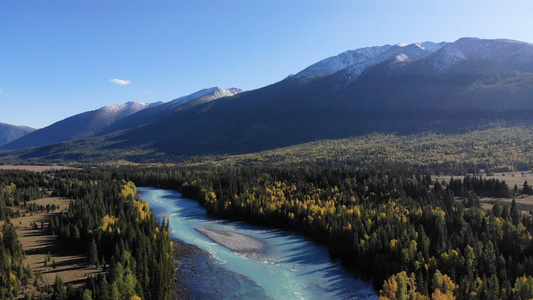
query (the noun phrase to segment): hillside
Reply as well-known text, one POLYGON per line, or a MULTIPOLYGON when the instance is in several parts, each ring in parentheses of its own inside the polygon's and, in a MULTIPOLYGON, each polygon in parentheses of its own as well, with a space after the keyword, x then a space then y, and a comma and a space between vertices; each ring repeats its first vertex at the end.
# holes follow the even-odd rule
POLYGON ((19 138, 20 138, 30 133, 36 129, 30 127, 24 126, 17 126, 0 122, 0 146, 1 146, 19 138))
POLYGON ((131 129, 151 123, 166 117, 171 116, 176 112, 183 111, 198 105, 210 102, 221 98, 228 97, 244 92, 243 90, 236 88, 223 89, 218 87, 213 87, 200 90, 189 95, 183 96, 163 104, 157 106, 153 106, 128 116, 123 119, 119 120, 101 132, 101 135, 127 129, 131 129))
POLYGON ((133 102, 128 103, 106 106, 99 109, 83 113, 64 119, 44 128, 37 130, 6 145, 0 147, 0 149, 7 150, 17 149, 40 146, 62 142, 80 138, 89 137, 98 134, 117 121, 146 108, 156 106, 162 103, 157 103, 149 104, 133 102))
POLYGON ((178 98, 169 102, 157 102, 149 104, 144 103, 130 102, 116 105, 106 106, 96 110, 82 113, 57 122, 49 126, 36 131, 26 137, 21 138, 1 147, 2 150, 11 150, 42 146, 84 138, 111 133, 122 130, 135 128, 146 124, 169 115, 176 111, 180 111, 224 97, 231 96, 243 92, 242 90, 236 88, 226 89, 221 89, 217 87, 204 89, 183 97, 178 98))
POLYGON ((256 90, 236 93, 211 101, 188 102, 186 107, 177 98, 178 107, 161 111, 167 104, 134 114, 103 131, 106 135, 90 140, 25 151, 25 158, 38 157, 69 158, 74 153, 87 153, 85 149, 78 149, 79 145, 91 144, 94 151, 90 155, 101 162, 110 153, 130 153, 127 160, 142 161, 172 160, 202 155, 242 154, 263 151, 326 139, 340 139, 377 133, 384 134, 410 135, 423 132, 460 133, 475 129, 502 126, 530 125, 533 102, 529 99, 533 92, 533 44, 507 40, 487 40, 472 38, 464 38, 452 43, 420 43, 408 45, 400 44, 354 50, 323 60, 284 80, 256 90), (155 157, 149 153, 159 153, 155 157))
POLYGON ((150 144, 164 153, 186 155, 254 152, 324 139, 345 138, 374 132, 408 134, 426 131, 459 132, 469 128, 497 123, 512 124, 529 124, 533 103, 529 100, 533 90, 532 44, 504 41, 490 41, 474 39, 462 39, 454 43, 446 45, 433 52, 426 51, 412 59, 407 55, 398 55, 354 73, 352 66, 325 75, 307 76, 301 77, 297 74, 273 85, 181 111, 121 135, 122 147, 141 144, 150 144))

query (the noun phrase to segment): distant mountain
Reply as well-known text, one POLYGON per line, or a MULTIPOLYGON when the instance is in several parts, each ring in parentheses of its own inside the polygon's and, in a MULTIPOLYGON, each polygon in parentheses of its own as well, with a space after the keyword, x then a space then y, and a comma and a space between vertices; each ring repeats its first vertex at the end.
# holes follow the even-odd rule
POLYGON ((110 133, 120 130, 135 128, 144 124, 152 122, 173 112, 182 110, 215 100, 223 97, 232 96, 244 91, 236 88, 222 89, 214 86, 213 88, 203 89, 192 94, 178 98, 169 102, 158 102, 149 104, 143 103, 131 102, 103 107, 97 110, 86 112, 68 118, 36 131, 26 137, 21 138, 1 147, 2 150, 9 150, 40 146, 110 133))
POLYGON ((33 128, 25 126, 20 126, 12 125, 0 122, 0 146, 8 143, 19 138, 28 134, 35 130, 35 128, 33 128))
POLYGON ((531 124, 533 109, 533 44, 506 40, 490 40, 464 38, 452 43, 426 43, 377 47, 346 52, 313 65, 291 77, 269 86, 180 111, 117 137, 125 147, 145 142, 168 154, 185 155, 252 152, 322 139, 340 138, 376 132, 410 133, 429 130, 453 132, 467 128, 504 122, 511 123, 525 122, 531 124))
POLYGON ((176 112, 185 110, 193 107, 202 104, 225 97, 229 97, 244 92, 243 90, 236 88, 223 89, 216 87, 206 88, 186 96, 181 97, 160 105, 148 108, 131 115, 118 121, 100 133, 100 135, 115 132, 115 131, 135 128, 150 123, 157 122, 157 120, 171 116, 176 112))
POLYGON ((400 61, 413 60, 423 57, 432 53, 448 44, 444 42, 438 43, 427 42, 423 43, 417 43, 408 45, 404 44, 388 45, 376 47, 370 47, 347 51, 336 56, 325 59, 308 67, 294 76, 298 79, 328 75, 348 68, 348 72, 351 76, 350 78, 354 79, 358 76, 365 70, 370 67, 383 62, 389 59, 394 58, 400 61))
POLYGON ((171 101, 163 108, 167 109, 180 108, 182 109, 194 106, 200 104, 215 100, 220 98, 232 96, 240 93, 245 92, 243 90, 236 88, 223 89, 216 87, 211 88, 203 89, 187 96, 184 96, 171 101))
POLYGON ((9 149, 18 149, 39 146, 67 141, 75 139, 93 136, 101 132, 117 121, 146 108, 158 106, 161 102, 149 104, 133 102, 127 102, 127 103, 102 107, 99 109, 79 114, 68 118, 41 129, 32 132, 1 147, 0 148, 4 150, 9 149))
MULTIPOLYGON (((106 132, 111 135, 101 136, 92 143, 99 152, 98 143, 105 146, 105 151, 121 149, 120 154, 134 148, 153 151, 170 158, 195 155, 254 152, 318 140, 342 138, 377 132, 407 134, 425 131, 449 132, 453 133, 500 124, 533 124, 533 44, 508 40, 491 40, 472 38, 463 38, 451 43, 424 43, 388 45, 348 51, 321 61, 281 81, 259 89, 220 98, 216 101, 190 101, 183 104, 180 99, 168 103, 164 107, 172 107, 172 102, 178 105, 154 116, 154 112, 164 106, 144 110, 120 121, 135 120, 120 127, 118 122, 106 132)), ((26 153, 26 157, 45 155, 54 151, 54 157, 60 157, 61 147, 49 147, 26 153)), ((68 151, 76 151, 76 144, 69 144, 68 151)), ((147 157, 133 156, 126 159, 143 160, 147 157)))

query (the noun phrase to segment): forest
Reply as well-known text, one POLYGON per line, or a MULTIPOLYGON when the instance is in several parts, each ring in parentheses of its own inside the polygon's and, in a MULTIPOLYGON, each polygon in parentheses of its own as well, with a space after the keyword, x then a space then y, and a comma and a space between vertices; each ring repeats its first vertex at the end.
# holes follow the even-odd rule
POLYGON ((15 299, 19 293, 24 292, 25 285, 33 283, 38 286, 38 293, 32 294, 25 293, 25 299, 169 299, 175 270, 168 224, 164 221, 158 222, 147 205, 136 198, 136 188, 133 183, 115 179, 107 174, 88 171, 61 171, 40 173, 20 171, 0 171, 1 211, 0 218, 4 220, 0 251, 1 272, 0 277, 0 299, 15 299), (32 272, 31 266, 23 265, 24 252, 17 238, 12 211, 13 206, 31 205, 31 201, 43 195, 47 191, 52 195, 73 199, 67 211, 62 211, 47 220, 44 234, 54 235, 63 246, 86 254, 88 265, 104 265, 104 272, 87 278, 84 289, 78 290, 64 284, 61 278, 57 277, 53 285, 39 285, 38 274, 32 272))
MULTIPOLYGON (((174 270, 168 223, 155 220, 147 205, 135 198, 137 185, 179 190, 184 196, 197 199, 213 216, 279 228, 288 228, 300 231, 327 246, 331 255, 372 280, 383 299, 528 299, 533 297, 533 220, 519 211, 514 201, 509 204, 497 201, 490 210, 480 208, 479 196, 506 198, 522 193, 532 193, 528 185, 513 190, 502 180, 473 176, 452 178, 448 181, 438 180, 426 169, 405 166, 357 167, 344 164, 325 166, 305 164, 300 166, 272 167, 261 166, 214 168, 194 167, 129 167, 55 171, 42 173, 3 171, 0 177, 2 218, 11 219, 10 208, 15 205, 26 205, 46 191, 58 196, 74 199, 68 210, 57 215, 47 222, 48 234, 53 234, 65 246, 87 251, 87 264, 105 264, 105 271, 100 275, 88 278, 83 290, 71 290, 58 283, 39 295, 44 299, 168 299, 174 270)), ((0 292, 2 298, 13 298, 32 277, 31 266, 22 266, 23 252, 17 240, 12 222, 6 222, 2 233, 0 292)))
POLYGON ((265 165, 282 167, 288 165, 334 165, 339 163, 360 166, 369 166, 406 165, 430 169, 432 173, 454 174, 475 173, 481 170, 494 171, 506 169, 519 170, 529 170, 533 168, 533 126, 508 125, 496 121, 483 127, 476 127, 454 134, 443 132, 429 132, 405 135, 390 133, 375 133, 343 139, 322 140, 252 153, 231 153, 202 156, 176 156, 140 145, 122 148, 116 148, 115 142, 104 142, 101 138, 83 139, 59 144, 0 153, 1 163, 20 164, 67 164, 91 166, 96 165, 116 165, 142 164, 140 166, 165 164, 179 166, 203 166, 207 167, 258 166, 265 165))
POLYGON ((452 179, 448 182, 433 181, 429 172, 407 167, 366 168, 345 166, 329 167, 304 167, 273 167, 204 169, 200 168, 181 169, 177 168, 131 169, 123 170, 121 175, 139 185, 179 189, 186 196, 198 199, 210 213, 218 217, 241 220, 268 226, 296 229, 312 237, 318 242, 327 245, 331 255, 340 258, 348 265, 372 278, 383 299, 528 299, 533 297, 533 249, 532 238, 533 222, 529 216, 522 215, 515 204, 496 203, 491 210, 485 211, 479 206, 478 195, 501 197, 510 197, 510 189, 504 181, 474 177, 452 179))

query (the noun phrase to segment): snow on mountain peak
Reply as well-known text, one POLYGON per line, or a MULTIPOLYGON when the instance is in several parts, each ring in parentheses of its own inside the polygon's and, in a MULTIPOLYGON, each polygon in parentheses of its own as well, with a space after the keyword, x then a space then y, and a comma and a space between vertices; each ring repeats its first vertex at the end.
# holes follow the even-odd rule
POLYGON ((435 71, 439 72, 463 60, 489 60, 504 63, 520 64, 533 61, 533 44, 510 40, 493 40, 474 38, 462 38, 452 43, 445 42, 435 43, 430 41, 410 44, 399 43, 394 45, 390 45, 362 48, 354 50, 346 51, 336 56, 329 57, 310 66, 293 76, 289 76, 288 80, 299 80, 327 75, 344 70, 349 80, 353 80, 370 67, 390 60, 393 63, 400 63, 429 58, 435 71))
POLYGON ((448 44, 447 42, 442 42, 438 43, 430 42, 427 41, 427 42, 418 43, 418 45, 428 51, 433 52, 434 52, 440 49, 448 44))
POLYGON ((144 103, 134 102, 130 101, 125 103, 107 106, 101 108, 97 111, 103 114, 111 116, 118 119, 125 117, 137 112, 145 109, 145 108, 157 106, 162 104, 164 102, 144 103))
POLYGON ((327 58, 312 65, 293 76, 299 79, 314 76, 320 76, 325 75, 339 71, 353 65, 360 64, 365 65, 381 55, 393 46, 389 45, 378 47, 368 47, 344 52, 336 56, 327 58))
POLYGON ((432 55, 433 66, 436 71, 440 71, 458 63, 463 60, 482 60, 493 61, 503 63, 519 64, 533 61, 533 44, 510 40, 494 40, 474 38, 462 38, 454 42, 447 44, 439 51, 432 55))
POLYGON ((401 55, 397 55, 395 58, 396 61, 399 62, 403 62, 408 60, 409 59, 407 55, 403 54, 399 54, 401 55))
POLYGON ((291 78, 303 79, 310 77, 321 76, 337 72, 346 69, 352 79, 356 78, 365 70, 369 67, 383 62, 389 59, 393 59, 398 62, 402 62, 420 58, 428 55, 438 50, 448 43, 439 43, 425 42, 423 43, 407 44, 399 43, 394 45, 390 45, 362 48, 344 52, 338 55, 323 60, 308 67, 291 78))
POLYGON ((130 102, 119 104, 102 107, 101 110, 103 112, 113 114, 119 114, 125 112, 135 112, 144 109, 148 104, 144 103, 132 102, 130 100, 130 102))
POLYGON ((180 106, 188 102, 199 98, 203 98, 206 102, 210 101, 224 97, 228 97, 244 92, 243 90, 236 88, 223 89, 216 87, 209 88, 203 89, 189 95, 181 97, 169 102, 169 104, 172 108, 180 106))
POLYGON ((223 89, 217 88, 212 94, 214 98, 215 99, 231 96, 244 92, 243 90, 236 88, 223 89))

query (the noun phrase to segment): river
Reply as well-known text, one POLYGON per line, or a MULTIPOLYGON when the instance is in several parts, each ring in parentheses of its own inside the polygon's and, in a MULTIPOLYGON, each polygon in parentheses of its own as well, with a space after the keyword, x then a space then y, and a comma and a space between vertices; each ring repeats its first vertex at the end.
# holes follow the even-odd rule
POLYGON ((172 237, 197 246, 208 253, 194 255, 183 261, 178 271, 188 273, 182 278, 187 278, 186 284, 193 299, 313 299, 378 299, 378 295, 369 282, 358 278, 344 269, 339 262, 332 261, 326 249, 300 234, 290 231, 254 226, 247 223, 215 219, 208 216, 204 207, 200 206, 197 201, 185 198, 175 191, 160 189, 138 187, 139 197, 148 203, 158 219, 168 218, 172 237), (215 242, 196 229, 204 229, 237 233, 249 236, 263 243, 263 247, 258 251, 237 253, 215 242))

